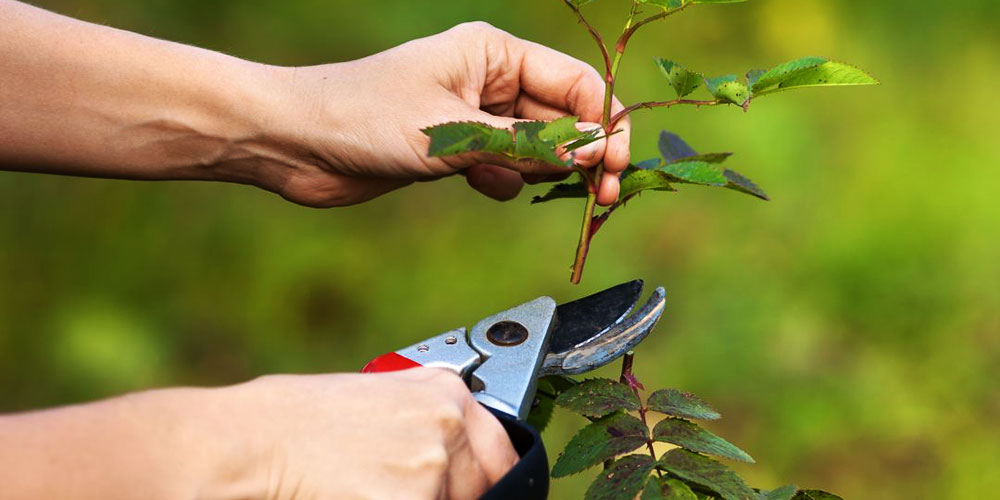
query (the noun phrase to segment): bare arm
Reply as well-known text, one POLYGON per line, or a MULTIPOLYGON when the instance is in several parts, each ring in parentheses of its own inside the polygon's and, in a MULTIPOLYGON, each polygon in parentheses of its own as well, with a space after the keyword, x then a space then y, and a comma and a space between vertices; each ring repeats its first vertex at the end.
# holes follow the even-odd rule
MULTIPOLYGON (((303 68, 279 68, 72 19, 10 0, 0 0, 0 168, 51 173, 137 179, 199 179, 253 184, 308 206, 335 206, 361 202, 412 182, 464 173, 472 186, 497 199, 511 199, 521 189, 521 174, 552 174, 566 171, 555 167, 511 163, 496 157, 473 155, 445 160, 425 158, 427 140, 419 129, 446 121, 475 120, 508 127, 517 119, 550 119, 574 113, 585 122, 599 122, 604 89, 601 77, 590 66, 550 49, 514 37, 481 23, 469 24, 356 61, 303 68)), ((577 162, 591 167, 604 157, 608 173, 602 185, 601 201, 612 202, 617 194, 617 175, 628 163, 628 133, 578 152, 577 162)))

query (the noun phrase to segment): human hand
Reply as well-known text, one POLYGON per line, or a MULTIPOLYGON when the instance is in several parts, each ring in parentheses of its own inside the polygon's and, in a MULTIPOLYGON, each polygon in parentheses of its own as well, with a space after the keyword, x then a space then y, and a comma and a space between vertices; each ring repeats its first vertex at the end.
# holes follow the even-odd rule
MULTIPOLYGON (((569 115, 580 116, 582 128, 599 128, 605 90, 603 78, 589 65, 541 45, 524 41, 483 23, 467 23, 435 36, 419 39, 357 61, 304 68, 270 68, 285 89, 277 107, 286 111, 274 123, 291 124, 283 132, 284 156, 299 157, 293 169, 284 164, 278 173, 262 176, 262 186, 293 201, 312 206, 337 206, 362 202, 412 182, 463 173, 472 187, 495 199, 506 200, 517 196, 525 180, 537 181, 551 175, 567 175, 568 168, 529 162, 516 162, 494 155, 473 153, 447 158, 427 158, 429 140, 420 129, 451 121, 476 121, 509 129, 518 119, 549 120, 569 115)), ((605 168, 597 202, 607 205, 618 199, 618 175, 629 163, 629 123, 626 118, 618 127, 624 131, 574 152, 575 162, 591 168, 603 159, 605 168)), ((614 99, 615 111, 622 105, 614 99)))

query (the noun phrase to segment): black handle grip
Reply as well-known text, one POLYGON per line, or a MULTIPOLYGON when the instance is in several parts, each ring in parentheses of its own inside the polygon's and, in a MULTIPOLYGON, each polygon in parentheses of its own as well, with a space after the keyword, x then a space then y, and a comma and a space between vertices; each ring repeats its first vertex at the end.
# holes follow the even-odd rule
POLYGON ((482 496, 480 500, 544 500, 548 497, 549 481, 549 474, 547 456, 540 436, 534 428, 500 411, 487 407, 501 423, 508 434, 520 459, 506 475, 482 496))

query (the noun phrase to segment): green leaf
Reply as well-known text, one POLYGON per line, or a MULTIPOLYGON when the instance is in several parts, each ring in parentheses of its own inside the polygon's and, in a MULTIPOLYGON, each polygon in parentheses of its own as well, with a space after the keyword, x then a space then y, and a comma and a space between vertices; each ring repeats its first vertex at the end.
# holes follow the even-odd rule
POLYGON ((746 106, 751 98, 751 94, 750 90, 745 83, 739 81, 736 75, 727 75, 719 77, 705 79, 706 85, 711 94, 720 102, 735 104, 742 107, 746 106))
POLYGON ((697 152, 692 148, 676 134, 663 130, 660 134, 658 142, 658 148, 662 158, 665 162, 670 163, 686 158, 697 155, 697 152))
POLYGON ((613 380, 600 378, 586 380, 578 384, 559 395, 555 402, 556 404, 585 416, 599 418, 619 410, 636 411, 642 406, 638 398, 626 385, 613 380))
POLYGON ((586 198, 588 194, 587 188, 583 182, 576 183, 562 183, 554 185, 550 188, 548 192, 543 195, 537 195, 532 199, 531 204, 541 203, 558 199, 573 198, 586 198))
POLYGON ((647 455, 629 455, 614 462, 610 468, 597 477, 588 489, 585 495, 585 500, 631 500, 638 495, 655 464, 652 458, 647 455))
POLYGON ((678 98, 683 98, 695 91, 701 84, 704 77, 698 73, 690 72, 680 64, 661 58, 654 58, 654 60, 661 71, 666 77, 675 91, 678 98))
POLYGON ((692 451, 704 453, 754 464, 753 458, 747 453, 720 437, 687 420, 675 418, 668 418, 661 421, 654 427, 652 436, 654 440, 665 442, 677 445, 692 451))
POLYGON ((695 395, 674 389, 664 389, 655 392, 648 397, 647 404, 649 409, 661 413, 678 417, 706 420, 715 420, 721 418, 720 414, 695 395))
POLYGON ((685 480, 695 483, 718 493, 726 500, 757 500, 757 496, 737 474, 722 464, 705 456, 686 450, 677 448, 669 451, 658 462, 659 467, 685 480))
POLYGON ((793 498, 793 500, 843 500, 841 497, 821 490, 800 490, 793 498))
POLYGON ((549 376, 541 377, 538 382, 534 403, 528 415, 527 422, 531 425, 540 433, 545 429, 550 421, 554 408, 554 401, 557 396, 572 386, 576 385, 576 381, 564 376, 553 375, 549 376))
POLYGON ((798 490, 798 487, 794 485, 787 485, 768 492, 761 491, 760 500, 791 500, 795 495, 798 490))
POLYGON ((731 153, 710 153, 700 155, 677 135, 667 131, 661 131, 658 144, 664 163, 656 167, 656 170, 664 172, 669 176, 661 182, 666 183, 685 183, 724 187, 745 193, 767 201, 769 198, 764 191, 749 179, 739 173, 716 165, 728 159, 731 153))
POLYGON ((643 490, 640 500, 698 500, 698 498, 688 485, 676 479, 668 478, 659 479, 655 477, 650 477, 643 490))
POLYGON ((819 57, 804 57, 798 59, 780 64, 772 68, 761 75, 752 82, 750 73, 748 76, 752 90, 755 94, 780 83, 805 70, 812 69, 825 63, 829 60, 819 57))
POLYGON ((759 92, 756 96, 762 96, 785 90, 808 87, 840 86, 875 85, 879 84, 878 80, 862 70, 846 64, 833 61, 829 61, 814 67, 796 72, 781 81, 777 87, 759 92))
POLYGON ((767 73, 767 70, 759 69, 753 69, 748 71, 745 77, 748 85, 755 93, 755 86, 759 80, 763 75, 767 73))
POLYGON ((726 186, 728 181, 724 174, 725 169, 717 165, 702 161, 679 161, 661 166, 659 170, 667 173, 674 181, 679 182, 715 186, 726 186))
POLYGON ((671 186, 672 178, 666 173, 654 170, 641 170, 637 169, 630 172, 620 180, 619 200, 622 200, 646 190, 665 191, 677 191, 671 186))
POLYGON ((770 201, 769 197, 765 192, 749 179, 735 171, 726 168, 723 173, 727 180, 726 188, 749 194, 765 201, 770 201))
POLYGON ((645 424, 637 418, 624 413, 615 413, 598 420, 585 427, 571 439, 553 467, 552 477, 562 477, 579 472, 616 456, 632 451, 646 443, 649 432, 645 424))
POLYGON ((434 157, 448 156, 468 152, 484 152, 510 155, 513 150, 513 138, 510 131, 502 129, 498 129, 482 123, 472 122, 453 122, 423 129, 423 133, 429 136, 431 140, 428 155, 434 157))

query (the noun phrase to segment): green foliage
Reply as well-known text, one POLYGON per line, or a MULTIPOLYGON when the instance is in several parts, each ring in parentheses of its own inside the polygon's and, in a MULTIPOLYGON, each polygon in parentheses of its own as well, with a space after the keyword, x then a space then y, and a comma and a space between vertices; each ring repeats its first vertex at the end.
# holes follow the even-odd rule
POLYGON ((632 411, 638 410, 641 406, 639 399, 626 386, 608 379, 591 379, 584 381, 561 393, 555 401, 557 405, 588 417, 599 418, 619 410, 632 411))
POLYGON ((665 389, 654 392, 648 399, 647 404, 650 410, 676 417, 689 418, 703 420, 717 420, 722 416, 702 400, 693 394, 673 389, 665 389))
POLYGON ((793 498, 793 500, 843 500, 841 497, 824 491, 816 490, 800 490, 793 498))
POLYGON ((534 160, 554 165, 570 166, 573 160, 562 161, 556 154, 556 150, 561 145, 565 151, 572 151, 599 139, 600 129, 583 132, 576 129, 577 117, 565 117, 549 122, 528 121, 515 123, 512 131, 496 128, 483 123, 471 122, 452 122, 422 129, 423 133, 430 137, 428 156, 441 157, 467 153, 486 153, 502 155, 513 160, 534 160))
POLYGON ((561 477, 579 472, 622 454, 632 451, 649 441, 649 430, 641 420, 624 413, 614 413, 591 423, 575 435, 567 445, 565 450, 558 458, 552 470, 552 477, 561 477))
POLYGON ((798 491, 797 486, 791 485, 787 485, 770 491, 761 491, 760 496, 761 500, 790 500, 795 496, 798 491))
POLYGON ((599 476, 595 480, 588 489, 585 496, 585 500, 608 500, 631 499, 640 493, 648 476, 655 466, 654 460, 648 455, 629 455, 617 460, 599 476))
POLYGON ((674 89, 678 98, 683 98, 689 95, 700 87, 704 77, 700 74, 689 71, 681 65, 672 61, 660 58, 655 58, 656 64, 674 89))
POLYGON ((702 455, 680 448, 668 451, 658 462, 657 466, 682 479, 709 489, 719 494, 726 500, 756 500, 757 495, 735 472, 718 462, 702 455))
POLYGON ((654 440, 675 444, 692 451, 698 452, 750 463, 754 463, 753 458, 747 453, 718 436, 687 420, 676 418, 667 418, 657 423, 653 430, 652 436, 654 440))
POLYGON ((563 392, 576 385, 576 381, 568 377, 556 375, 541 377, 538 381, 534 403, 526 421, 541 433, 548 425, 551 419, 555 404, 555 399, 563 392))

